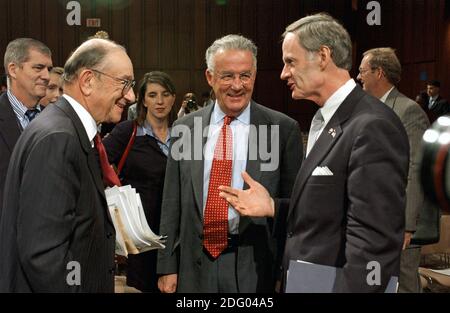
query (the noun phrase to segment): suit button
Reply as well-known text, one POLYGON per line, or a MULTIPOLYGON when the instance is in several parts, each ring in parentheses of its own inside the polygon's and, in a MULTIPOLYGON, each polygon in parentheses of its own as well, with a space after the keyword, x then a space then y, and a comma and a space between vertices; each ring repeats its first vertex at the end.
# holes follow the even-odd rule
POLYGON ((291 238, 293 236, 293 232, 289 232, 287 235, 288 238, 291 238))
POLYGON ((113 234, 114 233, 109 232, 107 235, 108 240, 109 239, 112 238, 113 234))
POLYGON ((112 267, 109 271, 109 274, 114 275, 115 271, 114 267, 113 269, 112 267))
POLYGON ((202 264, 201 260, 199 259, 196 261, 197 265, 201 266, 202 264))

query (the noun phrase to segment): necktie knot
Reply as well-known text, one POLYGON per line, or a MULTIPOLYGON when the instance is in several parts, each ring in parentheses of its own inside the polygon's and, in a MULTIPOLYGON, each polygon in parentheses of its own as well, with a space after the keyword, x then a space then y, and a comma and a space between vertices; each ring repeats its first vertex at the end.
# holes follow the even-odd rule
POLYGON ((30 109, 25 112, 25 115, 28 119, 30 123, 40 112, 38 109, 30 109))
POLYGON ((101 139, 100 135, 97 133, 97 134, 94 138, 94 145, 98 152, 101 169, 102 171, 103 181, 106 186, 121 186, 120 180, 110 164, 109 163, 106 151, 101 139))
POLYGON ((225 116, 224 121, 224 125, 230 125, 230 124, 234 118, 235 117, 229 116, 225 116))
POLYGON ((314 116, 312 120, 307 144, 307 151, 306 156, 308 155, 318 138, 320 134, 320 130, 322 129, 324 123, 324 119, 319 109, 314 116))

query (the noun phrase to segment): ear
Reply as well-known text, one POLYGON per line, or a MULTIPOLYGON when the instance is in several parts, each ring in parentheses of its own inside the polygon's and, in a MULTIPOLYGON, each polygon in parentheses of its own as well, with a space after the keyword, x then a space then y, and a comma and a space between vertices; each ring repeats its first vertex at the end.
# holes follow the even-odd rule
POLYGON ((378 79, 382 79, 383 76, 385 76, 385 74, 382 68, 380 67, 377 69, 378 71, 377 75, 378 79))
POLYGON ((16 73, 17 70, 19 66, 17 64, 10 62, 7 66, 8 74, 10 77, 15 79, 17 74, 16 73))
POLYGON ((81 92, 86 96, 89 96, 92 92, 96 83, 94 75, 95 75, 91 70, 87 69, 84 69, 79 73, 78 78, 78 83, 80 87, 81 92))
POLYGON ((205 72, 205 75, 209 85, 212 87, 213 87, 213 73, 207 69, 205 72))
POLYGON ((317 54, 319 57, 320 58, 319 61, 320 68, 323 70, 327 68, 328 64, 332 61, 331 52, 330 48, 326 46, 321 46, 317 54))

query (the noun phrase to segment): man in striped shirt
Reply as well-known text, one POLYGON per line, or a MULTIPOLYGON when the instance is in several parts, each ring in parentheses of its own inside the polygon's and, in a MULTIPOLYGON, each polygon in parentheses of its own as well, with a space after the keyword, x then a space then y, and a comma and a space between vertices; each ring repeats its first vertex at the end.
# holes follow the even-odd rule
POLYGON ((8 86, 8 90, 0 96, 0 213, 2 208, 4 183, 6 179, 6 175, 11 154, 16 143, 23 129, 40 113, 40 109, 38 105, 39 100, 46 95, 46 91, 49 80, 49 71, 52 67, 51 51, 46 45, 39 41, 29 38, 19 38, 10 42, 7 47, 4 58, 5 73, 7 74, 8 86))

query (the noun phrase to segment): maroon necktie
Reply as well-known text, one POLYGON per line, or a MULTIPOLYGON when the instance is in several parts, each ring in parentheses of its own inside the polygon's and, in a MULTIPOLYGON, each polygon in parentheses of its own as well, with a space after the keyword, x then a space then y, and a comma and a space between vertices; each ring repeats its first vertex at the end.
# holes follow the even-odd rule
POLYGON ((210 176, 208 192, 204 216, 203 237, 203 244, 205 248, 213 258, 217 258, 223 250, 227 248, 228 226, 228 203, 223 198, 219 197, 219 192, 218 187, 222 185, 227 186, 231 186, 232 166, 232 134, 230 126, 232 117, 226 116, 215 147, 210 176))
POLYGON ((103 177, 103 181, 105 185, 110 187, 115 186, 121 186, 120 180, 111 165, 109 164, 107 155, 106 151, 99 134, 97 134, 94 138, 94 143, 99 155, 99 159, 102 171, 103 177))

